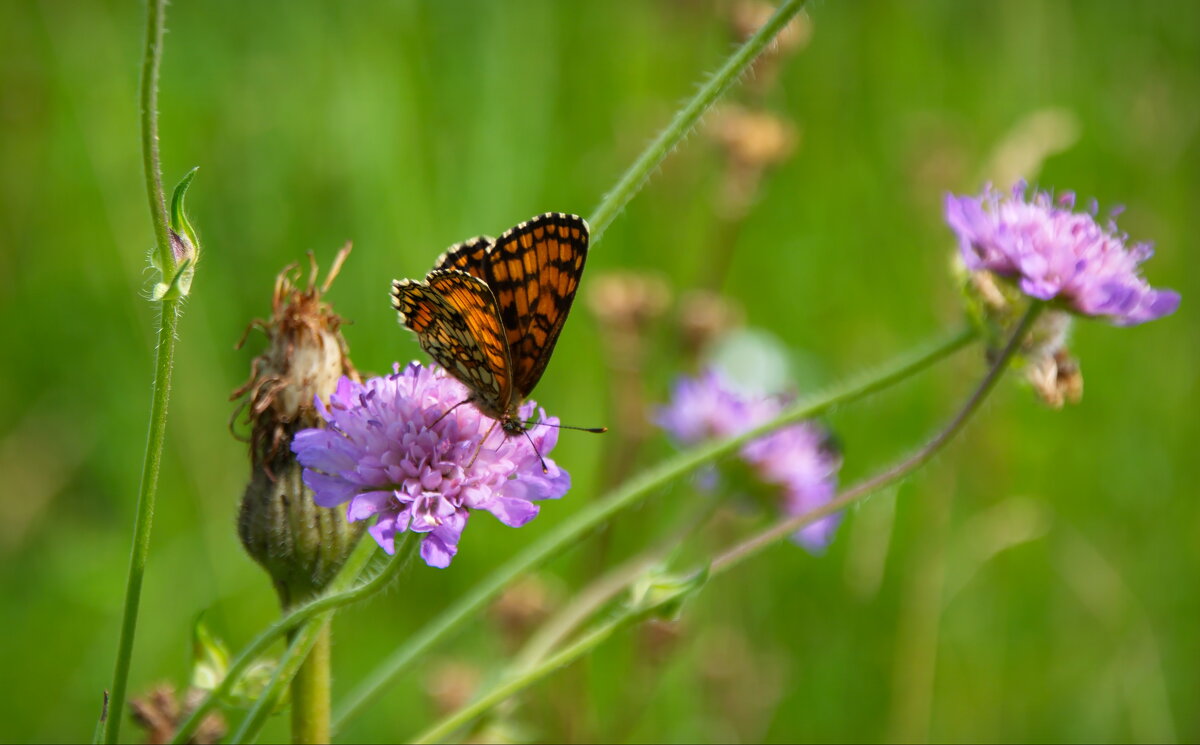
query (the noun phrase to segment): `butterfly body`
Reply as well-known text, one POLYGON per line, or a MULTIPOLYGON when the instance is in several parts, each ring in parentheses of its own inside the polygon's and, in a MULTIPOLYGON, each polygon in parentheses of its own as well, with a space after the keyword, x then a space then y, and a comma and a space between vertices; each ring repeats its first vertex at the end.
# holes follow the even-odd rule
POLYGON ((542 377, 572 303, 586 259, 589 233, 587 223, 579 216, 548 212, 516 226, 495 240, 481 236, 455 245, 442 254, 424 281, 395 280, 392 287, 392 302, 403 324, 417 335, 420 345, 432 358, 471 391, 469 401, 483 414, 499 421, 507 435, 520 434, 524 429, 517 410, 542 377))

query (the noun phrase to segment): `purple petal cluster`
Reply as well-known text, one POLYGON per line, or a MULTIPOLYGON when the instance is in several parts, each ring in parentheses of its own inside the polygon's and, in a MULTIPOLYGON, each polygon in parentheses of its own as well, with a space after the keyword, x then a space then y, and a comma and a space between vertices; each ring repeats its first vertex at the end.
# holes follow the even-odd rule
POLYGON ((987 186, 981 197, 946 195, 945 218, 959 238, 962 258, 969 269, 990 271, 1016 280, 1023 293, 1042 300, 1055 300, 1081 315, 1106 317, 1116 325, 1133 325, 1166 316, 1177 308, 1180 298, 1177 292, 1152 289, 1141 275, 1139 265, 1153 254, 1149 243, 1126 245, 1129 237, 1116 229, 1115 214, 1102 225, 1095 220, 1095 204, 1087 213, 1074 212, 1075 195, 1066 192, 1056 202, 1048 191, 1035 191, 1027 201, 1025 182, 1018 182, 1007 196, 987 186))
MULTIPOLYGON (((837 473, 841 465, 840 456, 830 447, 827 435, 813 423, 804 422, 784 427, 742 446, 740 456, 764 483, 781 489, 783 510, 787 515, 799 515, 810 511, 830 501, 835 496, 837 473)), ((656 418, 656 423, 683 444, 694 444, 710 438, 736 435, 773 418, 783 410, 784 402, 777 397, 747 395, 738 391, 716 371, 710 370, 695 378, 684 378, 677 383, 670 404, 660 409, 656 418)), ((795 540, 811 550, 820 550, 831 540, 841 516, 833 515, 806 526, 795 534, 795 540)))
MULTIPOLYGON (((326 508, 346 503, 350 521, 379 517, 369 531, 385 552, 394 553, 396 534, 408 531, 424 534, 420 554, 428 565, 443 568, 450 564, 472 510, 487 510, 508 527, 521 527, 533 519, 540 510, 534 501, 562 497, 570 487, 570 476, 546 456, 557 442, 557 428, 534 425, 528 432, 538 453, 525 437, 510 437, 472 405, 462 405, 443 418, 445 411, 469 398, 469 391, 452 377, 414 362, 404 369, 360 383, 342 377, 327 407, 317 399, 317 409, 328 425, 325 429, 306 429, 296 434, 292 447, 304 469, 304 482, 313 490, 315 503, 326 508), (538 452, 545 458, 545 473, 538 452)), ((530 401, 521 408, 520 415, 529 419, 536 407, 530 401)), ((539 409, 539 421, 558 424, 539 409)))

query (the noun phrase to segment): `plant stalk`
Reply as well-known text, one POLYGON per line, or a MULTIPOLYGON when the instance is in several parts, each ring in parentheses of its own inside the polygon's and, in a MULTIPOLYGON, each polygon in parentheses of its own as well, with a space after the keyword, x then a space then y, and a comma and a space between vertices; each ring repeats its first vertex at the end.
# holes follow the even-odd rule
POLYGON ((805 0, 784 0, 769 20, 737 50, 688 102, 627 170, 613 188, 603 198, 589 218, 591 244, 596 244, 616 216, 638 192, 653 172, 696 125, 704 114, 721 96, 743 74, 774 38, 803 7, 805 0))
MULTIPOLYGON (((123 716, 143 582, 149 549, 165 433, 180 304, 179 298, 169 298, 161 303, 150 421, 136 507, 134 530, 113 679, 103 726, 103 740, 110 745, 118 740, 123 716)), ((165 278, 173 276, 174 263, 168 234, 166 204, 162 184, 158 147, 157 86, 163 40, 165 0, 148 0, 146 34, 140 88, 140 113, 143 166, 150 212, 155 236, 155 251, 165 278)))
POLYGON ((327 615, 317 631, 314 646, 297 671, 291 685, 291 726, 292 742, 296 744, 315 745, 330 742, 330 722, 331 700, 330 665, 331 623, 327 615))

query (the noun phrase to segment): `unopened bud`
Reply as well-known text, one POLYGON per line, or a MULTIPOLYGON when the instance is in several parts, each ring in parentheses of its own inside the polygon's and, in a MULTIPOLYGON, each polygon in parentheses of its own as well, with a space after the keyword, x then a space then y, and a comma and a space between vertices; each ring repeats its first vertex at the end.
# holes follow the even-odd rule
POLYGON ((311 274, 307 289, 299 289, 295 266, 287 268, 277 277, 270 320, 253 323, 268 335, 268 347, 252 364, 250 379, 231 398, 244 398, 250 421, 251 478, 243 496, 238 528, 245 549, 269 572, 285 607, 319 592, 336 574, 360 536, 364 523, 348 524, 343 509, 317 507, 290 446, 296 431, 325 425, 314 407, 314 398, 328 399, 342 375, 358 380, 340 330, 341 320, 322 299, 349 251, 349 245, 340 251, 322 286, 316 286, 317 268, 310 253, 311 274))
MULTIPOLYGON (((1067 403, 1076 404, 1082 399, 1083 379, 1078 361, 1070 353, 1067 344, 1075 316, 1063 310, 1048 308, 1038 316, 1025 339, 1021 340, 1016 363, 1042 402, 1056 409, 1067 403)), ((968 271, 956 250, 953 268, 962 288, 968 316, 983 336, 989 360, 996 357, 1031 302, 1012 282, 985 270, 968 271)))
POLYGON ((161 276, 151 292, 152 300, 177 299, 185 297, 189 294, 200 251, 199 243, 194 229, 187 217, 184 207, 186 194, 197 169, 193 168, 178 184, 173 193, 170 210, 170 224, 167 230, 170 253, 165 259, 156 253, 151 253, 151 263, 161 276))

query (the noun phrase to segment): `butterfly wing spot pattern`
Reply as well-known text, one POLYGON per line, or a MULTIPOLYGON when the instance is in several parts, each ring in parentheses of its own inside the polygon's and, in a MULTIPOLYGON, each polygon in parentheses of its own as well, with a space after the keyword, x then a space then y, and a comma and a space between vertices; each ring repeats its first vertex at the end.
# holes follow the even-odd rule
POLYGON ((484 414, 501 422, 509 435, 524 431, 517 419, 517 410, 544 373, 573 301, 586 259, 589 234, 587 222, 578 216, 561 213, 545 213, 510 229, 497 239, 479 237, 454 245, 441 255, 424 281, 394 280, 391 299, 402 323, 416 334, 423 350, 471 391, 471 402, 484 414))

